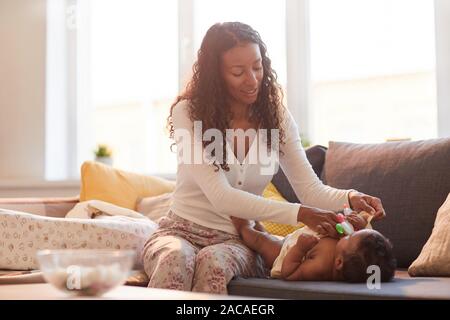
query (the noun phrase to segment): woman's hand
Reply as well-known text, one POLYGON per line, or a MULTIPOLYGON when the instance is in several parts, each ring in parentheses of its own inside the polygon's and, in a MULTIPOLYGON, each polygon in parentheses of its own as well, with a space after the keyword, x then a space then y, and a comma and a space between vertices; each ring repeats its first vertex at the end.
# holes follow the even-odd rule
POLYGON ((317 233, 322 236, 327 236, 335 238, 339 238, 339 235, 335 227, 338 222, 337 216, 335 212, 320 209, 301 205, 299 212, 298 211, 297 221, 303 223, 317 233))
POLYGON ((367 225, 368 222, 367 222, 365 218, 355 213, 352 213, 346 216, 347 221, 351 223, 355 230, 356 231, 358 231, 364 229, 367 225))
POLYGON ((385 217, 386 214, 380 199, 360 192, 354 191, 349 192, 349 202, 352 209, 353 210, 358 212, 362 211, 366 211, 374 216, 373 220, 379 220, 385 217))

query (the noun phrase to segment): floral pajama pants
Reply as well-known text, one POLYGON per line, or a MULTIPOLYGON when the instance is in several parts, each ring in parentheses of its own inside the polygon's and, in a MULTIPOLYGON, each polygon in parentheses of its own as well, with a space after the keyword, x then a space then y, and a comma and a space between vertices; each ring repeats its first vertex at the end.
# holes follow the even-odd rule
POLYGON ((240 241, 239 236, 201 226, 180 217, 171 212, 159 220, 159 229, 149 238, 144 247, 141 258, 145 271, 149 278, 148 287, 223 294, 227 294, 227 284, 234 276, 253 277, 267 277, 268 271, 264 266, 262 258, 247 247, 240 241))

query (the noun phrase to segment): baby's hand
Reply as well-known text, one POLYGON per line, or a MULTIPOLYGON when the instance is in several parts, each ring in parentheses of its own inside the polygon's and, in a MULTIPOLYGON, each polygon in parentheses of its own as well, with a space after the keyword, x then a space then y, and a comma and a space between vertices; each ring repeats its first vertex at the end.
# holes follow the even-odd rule
POLYGON ((365 220, 364 217, 355 213, 352 213, 346 216, 347 221, 351 223, 355 230, 356 231, 364 229, 367 225, 368 221, 365 220))
POLYGON ((302 250, 305 252, 309 251, 311 249, 317 244, 319 240, 316 236, 308 234, 300 234, 297 240, 297 246, 299 246, 301 250, 302 250))

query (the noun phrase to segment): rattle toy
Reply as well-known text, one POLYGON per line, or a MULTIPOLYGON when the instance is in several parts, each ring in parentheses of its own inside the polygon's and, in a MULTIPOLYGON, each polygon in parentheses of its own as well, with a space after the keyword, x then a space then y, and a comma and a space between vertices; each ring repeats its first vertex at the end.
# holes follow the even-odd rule
POLYGON ((336 229, 338 233, 342 235, 342 234, 349 235, 353 233, 354 231, 354 229, 352 225, 347 221, 345 219, 343 214, 339 213, 337 216, 339 223, 336 224, 336 229))

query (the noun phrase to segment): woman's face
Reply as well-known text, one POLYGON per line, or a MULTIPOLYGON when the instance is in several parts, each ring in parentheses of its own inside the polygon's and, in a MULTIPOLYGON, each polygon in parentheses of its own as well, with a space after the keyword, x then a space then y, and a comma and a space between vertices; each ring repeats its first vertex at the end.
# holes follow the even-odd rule
POLYGON ((245 43, 234 47, 224 53, 222 57, 222 73, 228 94, 232 102, 244 105, 249 105, 255 102, 259 92, 264 73, 261 55, 258 44, 254 43, 245 43))

